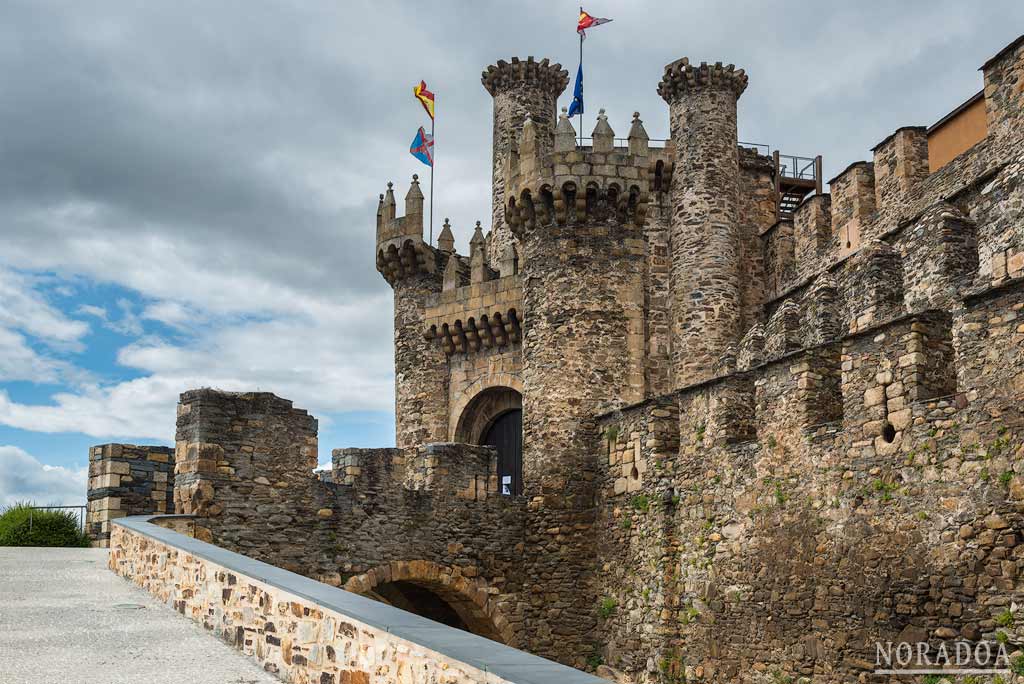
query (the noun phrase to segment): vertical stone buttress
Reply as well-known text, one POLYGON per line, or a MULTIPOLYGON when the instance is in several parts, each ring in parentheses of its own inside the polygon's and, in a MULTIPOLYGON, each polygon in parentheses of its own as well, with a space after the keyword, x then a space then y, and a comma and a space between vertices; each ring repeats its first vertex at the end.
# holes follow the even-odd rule
POLYGON ((670 198, 672 209, 670 244, 672 263, 672 358, 674 387, 678 388, 715 376, 714 367, 728 346, 738 342, 742 315, 739 263, 740 243, 738 219, 739 183, 737 120, 737 101, 748 83, 744 71, 720 64, 694 66, 685 58, 667 65, 657 91, 670 106, 670 134, 678 152, 670 198))
POLYGON ((506 180, 509 161, 521 133, 524 121, 529 113, 536 127, 538 152, 542 156, 551 150, 556 120, 556 106, 558 98, 568 84, 568 72, 558 64, 551 64, 546 57, 539 62, 529 56, 525 62, 513 57, 511 62, 500 60, 483 71, 481 82, 493 98, 493 115, 492 232, 488 246, 488 261, 491 267, 497 269, 497 262, 514 239, 504 222, 506 180))

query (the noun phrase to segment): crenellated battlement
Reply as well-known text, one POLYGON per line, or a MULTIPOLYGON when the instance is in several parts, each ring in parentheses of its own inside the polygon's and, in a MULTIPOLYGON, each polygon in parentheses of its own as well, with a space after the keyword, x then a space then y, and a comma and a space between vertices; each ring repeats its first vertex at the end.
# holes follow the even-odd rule
POLYGON ((579 146, 576 132, 564 109, 555 130, 552 152, 546 153, 537 143, 537 129, 531 118, 525 120, 517 150, 510 155, 506 171, 506 184, 509 198, 504 219, 516 235, 539 225, 593 223, 640 227, 644 225, 651 191, 666 191, 672 174, 674 152, 670 144, 665 148, 650 148, 648 135, 638 113, 634 114, 626 146, 615 147, 615 134, 601 109, 592 136, 593 146, 579 146))
POLYGON ((403 278, 418 274, 435 274, 440 272, 443 263, 442 252, 423 241, 424 197, 419 185, 418 175, 414 174, 405 201, 405 216, 396 217, 396 206, 392 182, 388 182, 386 193, 379 196, 376 233, 377 269, 392 286, 403 278))
POLYGON ((559 62, 552 64, 547 57, 537 62, 533 56, 529 56, 524 62, 517 57, 511 58, 511 62, 499 60, 496 65, 489 66, 482 72, 481 82, 485 89, 493 96, 506 91, 525 87, 538 87, 548 91, 556 97, 565 89, 569 81, 569 75, 559 62))
POLYGON ((736 69, 733 64, 723 65, 720 61, 710 65, 705 62, 695 65, 691 64, 689 58, 685 57, 666 65, 662 79, 658 85, 657 92, 667 102, 671 103, 686 93, 701 88, 720 86, 732 91, 737 98, 745 92, 748 82, 748 77, 743 69, 736 69))

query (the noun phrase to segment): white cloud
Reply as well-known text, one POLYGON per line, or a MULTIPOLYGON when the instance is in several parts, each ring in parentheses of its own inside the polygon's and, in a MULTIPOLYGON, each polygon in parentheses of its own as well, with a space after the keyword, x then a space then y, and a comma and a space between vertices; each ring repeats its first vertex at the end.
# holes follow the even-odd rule
POLYGON ((54 356, 54 352, 79 351, 83 348, 81 339, 89 330, 87 324, 69 318, 48 303, 38 290, 47 282, 38 277, 20 273, 0 267, 0 381, 26 381, 38 383, 77 382, 84 380, 88 374, 69 363, 54 356))
POLYGON ((202 317, 198 312, 178 302, 165 300, 146 306, 141 314, 142 318, 157 321, 174 328, 182 328, 189 324, 195 324, 200 322, 202 317))
POLYGON ((38 432, 79 432, 100 438, 173 439, 175 407, 180 392, 199 387, 214 387, 230 391, 259 390, 273 392, 315 413, 357 410, 389 410, 393 409, 392 348, 377 341, 388 336, 391 315, 390 297, 382 296, 351 304, 320 305, 315 302, 303 302, 304 312, 264 321, 247 321, 199 330, 185 345, 150 339, 140 340, 119 350, 118 360, 122 365, 146 372, 144 377, 109 385, 87 384, 76 391, 54 394, 51 404, 28 404, 16 402, 0 389, 0 424, 38 432))
POLYGON ((74 350, 82 350, 80 340, 90 329, 86 323, 70 319, 47 302, 37 291, 41 281, 38 277, 22 274, 0 266, 0 326, 12 330, 20 330, 50 346, 74 350))
POLYGON ((0 445, 0 506, 10 505, 21 501, 30 501, 38 505, 81 505, 85 503, 88 472, 87 466, 76 468, 69 468, 44 464, 19 447, 0 445))

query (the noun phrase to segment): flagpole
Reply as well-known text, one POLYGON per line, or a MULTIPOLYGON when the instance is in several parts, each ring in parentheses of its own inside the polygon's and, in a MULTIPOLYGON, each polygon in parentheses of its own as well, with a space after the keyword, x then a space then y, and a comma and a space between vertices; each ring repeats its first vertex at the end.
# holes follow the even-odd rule
MULTIPOLYGON (((579 133, 580 139, 579 146, 583 148, 583 125, 582 116, 583 112, 582 107, 578 115, 579 125, 579 133)), ((579 37, 580 41, 579 69, 582 75, 583 48, 584 34, 580 33, 579 37)), ((583 10, 582 5, 580 8, 580 13, 582 16, 583 10)))
POLYGON ((434 138, 435 118, 431 116, 431 139, 433 143, 433 148, 430 169, 431 167, 430 182, 430 198, 429 221, 429 230, 428 245, 432 244, 433 212, 434 180, 434 168, 436 161, 436 142, 434 138))

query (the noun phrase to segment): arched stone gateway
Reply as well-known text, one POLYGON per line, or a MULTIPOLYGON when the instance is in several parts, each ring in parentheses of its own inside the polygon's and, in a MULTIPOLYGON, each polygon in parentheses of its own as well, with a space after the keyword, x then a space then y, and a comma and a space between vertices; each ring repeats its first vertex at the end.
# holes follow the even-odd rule
POLYGON ((494 446, 499 452, 498 474, 501 493, 509 495, 518 495, 522 493, 522 454, 523 450, 522 407, 522 394, 515 388, 508 386, 488 386, 479 390, 461 407, 453 438, 457 442, 494 446))
POLYGON ((513 644, 514 633, 507 620, 497 608, 498 591, 482 579, 462 576, 459 569, 423 560, 394 561, 348 579, 343 588, 348 591, 370 597, 397 607, 505 644, 513 644))

